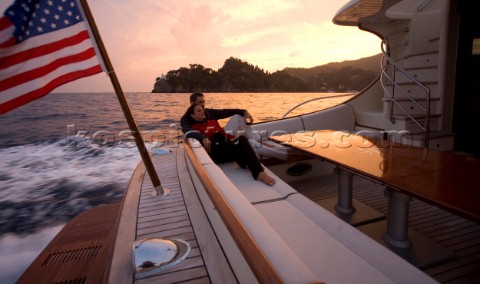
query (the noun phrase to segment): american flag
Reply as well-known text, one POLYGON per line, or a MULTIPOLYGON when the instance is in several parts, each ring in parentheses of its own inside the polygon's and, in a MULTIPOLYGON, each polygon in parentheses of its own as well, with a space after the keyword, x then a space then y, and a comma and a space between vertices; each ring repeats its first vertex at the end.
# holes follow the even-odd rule
POLYGON ((46 95, 59 86, 77 79, 102 72, 100 61, 97 57, 85 23, 76 0, 16 0, 4 13, 0 20, 0 114, 5 113, 15 108, 46 95))

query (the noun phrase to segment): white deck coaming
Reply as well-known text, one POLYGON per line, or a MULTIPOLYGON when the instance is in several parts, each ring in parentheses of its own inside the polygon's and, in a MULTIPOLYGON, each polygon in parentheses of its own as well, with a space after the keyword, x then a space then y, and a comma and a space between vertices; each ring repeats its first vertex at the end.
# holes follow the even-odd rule
POLYGON ((163 187, 171 190, 170 194, 162 198, 153 198, 150 193, 154 188, 142 162, 132 178, 125 203, 121 214, 120 227, 116 242, 115 253, 110 276, 109 283, 176 283, 185 281, 199 283, 236 283, 236 279, 230 271, 229 265, 225 260, 223 253, 215 243, 216 237, 209 228, 209 224, 195 194, 191 194, 193 188, 189 174, 186 168, 183 152, 183 145, 171 145, 172 153, 164 155, 152 155, 152 161, 163 187), (192 249, 188 257, 180 263, 154 276, 137 280, 133 279, 132 249, 134 241, 148 238, 162 238, 181 239, 190 244, 192 249), (208 255, 202 255, 202 250, 208 251, 208 255), (197 234, 200 227, 202 234, 197 234))

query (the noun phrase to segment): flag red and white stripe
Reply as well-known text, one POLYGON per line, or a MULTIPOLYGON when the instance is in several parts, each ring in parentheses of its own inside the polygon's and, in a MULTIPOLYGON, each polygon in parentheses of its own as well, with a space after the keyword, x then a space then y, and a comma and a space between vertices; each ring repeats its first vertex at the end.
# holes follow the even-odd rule
MULTIPOLYGON (((58 27, 56 22, 47 18, 42 18, 48 25, 48 33, 40 26, 33 31, 39 34, 28 34, 23 38, 14 32, 18 29, 19 24, 11 21, 5 16, 0 19, 0 114, 5 113, 15 108, 46 95, 59 86, 77 79, 102 72, 100 61, 96 55, 88 32, 87 24, 81 19, 74 24, 58 27)), ((38 0, 35 7, 30 7, 24 10, 39 8, 39 1, 44 6, 53 3, 51 13, 56 13, 62 4, 67 8, 76 10, 77 19, 81 16, 74 0, 38 0)), ((55 18, 71 16, 57 13, 55 18)), ((34 16, 41 17, 42 10, 37 12, 34 16)), ((60 18, 58 25, 68 22, 60 18)), ((33 1, 26 0, 22 7, 33 1)), ((32 20, 28 23, 32 26, 32 20)), ((40 23, 36 21, 34 25, 40 23)))

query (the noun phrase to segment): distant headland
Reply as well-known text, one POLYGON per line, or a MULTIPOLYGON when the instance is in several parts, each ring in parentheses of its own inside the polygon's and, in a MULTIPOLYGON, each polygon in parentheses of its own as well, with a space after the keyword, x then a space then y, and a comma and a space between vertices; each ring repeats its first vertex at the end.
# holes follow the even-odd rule
POLYGON ((288 68, 272 73, 267 72, 257 66, 233 57, 228 58, 222 67, 216 71, 198 64, 190 64, 189 68, 185 67, 170 71, 156 78, 152 93, 219 92, 341 92, 356 90, 361 90, 370 84, 380 73, 380 54, 374 56, 348 61, 330 63, 310 68, 288 68))

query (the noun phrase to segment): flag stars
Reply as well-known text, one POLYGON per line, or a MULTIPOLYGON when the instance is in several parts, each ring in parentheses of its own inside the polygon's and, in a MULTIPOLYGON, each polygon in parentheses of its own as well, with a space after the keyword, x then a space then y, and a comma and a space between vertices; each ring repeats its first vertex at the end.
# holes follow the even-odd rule
POLYGON ((30 8, 25 4, 23 4, 21 5, 23 9, 27 12, 31 11, 30 10, 30 8))
POLYGON ((75 0, 0 0, 2 2, 14 2, 4 13, 0 25, 0 44, 9 48, 4 51, 0 50, 0 85, 0 89, 13 90, 0 100, 2 107, 1 111, 5 112, 47 94, 57 87, 72 80, 98 73, 102 71, 99 63, 92 48, 91 42, 84 40, 86 25, 82 24, 81 13, 78 21, 74 18, 81 12, 76 7, 70 8, 69 3, 75 0), (70 44, 59 52, 58 41, 68 40, 70 44), (55 72, 42 72, 49 69, 53 61, 55 65, 55 72), (5 60, 13 62, 11 66, 7 64, 4 69, 3 62, 5 60), (37 17, 33 17, 33 12, 37 12, 37 17), (51 56, 46 60, 45 55, 51 56), (26 57, 24 53, 30 53, 26 57), (75 60, 67 60, 71 58, 75 60))
POLYGON ((31 37, 51 32, 65 27, 69 27, 83 21, 82 17, 77 7, 76 1, 72 0, 19 0, 19 5, 14 9, 8 9, 4 15, 15 21, 15 25, 18 32, 15 36, 18 43, 31 37))

